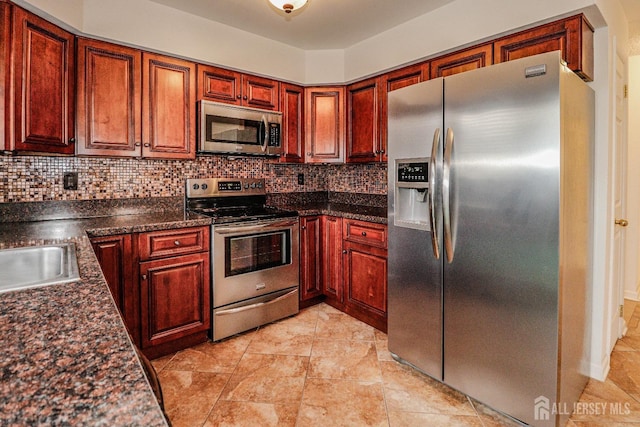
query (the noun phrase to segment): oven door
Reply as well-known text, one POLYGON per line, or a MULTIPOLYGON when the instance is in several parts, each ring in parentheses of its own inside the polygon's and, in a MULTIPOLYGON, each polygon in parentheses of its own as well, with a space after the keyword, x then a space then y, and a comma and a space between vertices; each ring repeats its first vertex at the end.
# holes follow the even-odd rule
POLYGON ((285 289, 299 286, 299 235, 298 218, 283 219, 265 220, 227 224, 214 225, 212 234, 213 280, 213 306, 216 308, 285 289))

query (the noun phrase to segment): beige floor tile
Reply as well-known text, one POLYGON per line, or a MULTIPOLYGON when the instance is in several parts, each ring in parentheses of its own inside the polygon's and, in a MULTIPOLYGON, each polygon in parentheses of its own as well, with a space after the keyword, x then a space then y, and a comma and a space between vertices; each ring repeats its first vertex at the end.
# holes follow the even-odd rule
POLYGON ((313 329, 310 333, 305 331, 301 331, 298 325, 292 325, 285 323, 280 324, 274 324, 267 327, 256 332, 255 336, 246 351, 253 353, 274 354, 306 356, 310 356, 313 340, 313 329))
POLYGON ((229 427, 233 426, 244 427, 248 426, 273 427, 295 427, 299 403, 283 404, 226 401, 218 401, 211 412, 206 422, 203 427, 229 427))
POLYGON ((611 380, 607 379, 606 381, 602 382, 594 380, 590 380, 580 398, 578 404, 577 408, 581 409, 580 413, 575 413, 570 417, 576 425, 580 425, 579 422, 607 423, 623 422, 627 423, 631 422, 640 425, 640 403, 635 400, 621 389, 611 380), (605 408, 596 413, 593 408, 605 408))
POLYGON ((343 313, 336 313, 320 311, 316 328, 316 338, 343 340, 359 340, 374 341, 374 328, 343 313))
POLYGON ((379 361, 394 361, 393 357, 388 349, 388 340, 376 340, 375 345, 376 343, 377 356, 379 361))
POLYGON ((476 415, 466 396, 450 388, 407 366, 394 362, 380 362, 382 369, 385 397, 388 411, 417 412, 435 414, 468 415, 476 415))
POLYGON ((172 354, 155 359, 151 361, 150 361, 156 372, 158 372, 162 371, 175 355, 175 353, 172 353, 172 354))
POLYGON ((210 342, 204 343, 184 350, 177 353, 165 367, 165 369, 176 370, 185 370, 205 372, 232 373, 245 352, 251 340, 251 336, 244 336, 242 335, 216 343, 210 342))
POLYGON ((246 353, 221 394, 220 400, 247 401, 269 403, 288 403, 299 402, 301 398, 309 357, 276 355, 252 354, 246 353))
POLYGON ((341 379, 347 379, 369 381, 381 381, 381 372, 377 357, 375 343, 371 341, 356 341, 319 339, 314 341, 310 362, 308 376, 310 378, 341 379))
POLYGON ((481 403, 471 399, 474 407, 479 417, 482 421, 485 427, 522 427, 522 424, 506 416, 481 403))
POLYGON ((346 426, 350 427, 357 426, 388 426, 381 383, 377 382, 352 381, 342 380, 308 379, 305 385, 303 398, 297 422, 297 427, 314 426, 346 426))
POLYGON ((476 416, 462 416, 450 415, 432 414, 405 412, 389 411, 388 417, 390 427, 407 427, 426 426, 449 427, 484 427, 480 419, 476 416))
POLYGON ((165 410, 173 426, 177 427, 202 425, 218 398, 229 378, 229 375, 213 373, 169 370, 163 370, 158 376, 160 380, 164 398, 165 410))
POLYGON ((614 351, 611 355, 610 362, 611 366, 608 378, 620 388, 638 401, 640 401, 640 352, 634 351, 614 351))

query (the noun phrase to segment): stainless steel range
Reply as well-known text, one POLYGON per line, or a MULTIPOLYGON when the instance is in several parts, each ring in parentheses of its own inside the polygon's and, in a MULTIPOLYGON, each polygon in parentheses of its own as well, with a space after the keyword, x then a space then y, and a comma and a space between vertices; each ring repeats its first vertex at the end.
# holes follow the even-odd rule
POLYGON ((298 313, 299 259, 299 241, 298 214, 294 211, 287 211, 267 206, 264 179, 228 178, 211 178, 207 179, 188 179, 186 183, 186 209, 212 217, 212 296, 213 300, 212 337, 213 341, 298 313))

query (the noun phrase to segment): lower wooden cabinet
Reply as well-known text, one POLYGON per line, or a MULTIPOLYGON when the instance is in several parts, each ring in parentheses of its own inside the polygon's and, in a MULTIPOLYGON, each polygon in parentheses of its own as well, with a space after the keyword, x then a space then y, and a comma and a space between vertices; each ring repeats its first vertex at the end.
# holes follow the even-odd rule
POLYGON ((321 216, 314 216, 300 217, 300 288, 299 297, 301 302, 307 301, 322 295, 321 243, 321 216))
POLYGON ((302 217, 301 222, 305 228, 301 230, 301 296, 301 302, 318 296, 318 262, 321 269, 321 293, 325 298, 326 303, 386 333, 387 326, 387 225, 325 215, 302 217), (318 233, 318 221, 322 222, 318 233))
POLYGON ((210 329, 210 302, 209 253, 200 253, 144 262, 139 265, 141 304, 141 345, 143 352, 148 353, 153 357, 160 354, 150 348, 163 345, 199 332, 205 333, 204 339, 206 340, 206 331, 210 329))
POLYGON ((95 253, 111 292, 134 342, 148 358, 155 358, 206 341, 210 324, 210 276, 209 227, 186 228, 139 233, 97 237, 91 239, 95 253))
POLYGON ((139 290, 135 278, 135 274, 131 234, 124 234, 92 238, 91 242, 96 256, 115 302, 122 315, 125 324, 136 345, 140 346, 140 321, 139 290))

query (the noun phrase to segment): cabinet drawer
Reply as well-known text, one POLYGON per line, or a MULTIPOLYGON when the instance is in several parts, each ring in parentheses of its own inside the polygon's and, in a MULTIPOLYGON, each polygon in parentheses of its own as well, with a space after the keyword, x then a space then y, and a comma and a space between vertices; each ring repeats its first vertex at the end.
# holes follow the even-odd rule
POLYGON ((138 240, 140 260, 145 260, 199 252, 209 250, 209 227, 200 227, 196 228, 188 228, 156 231, 139 234, 138 240))
POLYGON ((343 239, 347 241, 364 244, 387 249, 387 227, 383 224, 372 223, 355 220, 345 219, 343 222, 343 239))

